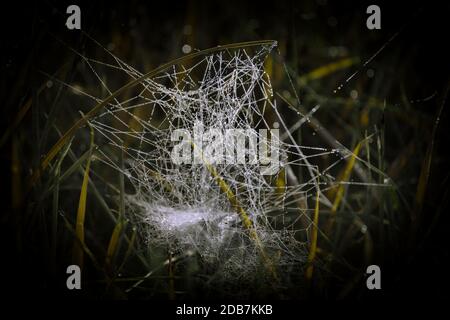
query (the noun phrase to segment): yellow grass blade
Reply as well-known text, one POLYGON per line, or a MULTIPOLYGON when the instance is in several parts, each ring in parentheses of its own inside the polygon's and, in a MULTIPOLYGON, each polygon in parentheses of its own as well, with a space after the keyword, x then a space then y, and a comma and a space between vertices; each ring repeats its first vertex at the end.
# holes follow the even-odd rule
POLYGON ((102 268, 95 257, 95 256, 90 249, 86 246, 84 242, 82 243, 76 236, 76 232, 70 223, 64 215, 61 215, 64 221, 66 228, 74 235, 75 239, 75 241, 81 249, 91 260, 93 264, 97 269, 102 271, 104 272, 106 277, 108 278, 107 274, 106 273, 102 268))
POLYGON ((308 280, 312 279, 313 271, 313 264, 316 256, 317 250, 318 229, 319 215, 319 189, 317 189, 315 206, 313 222, 312 228, 311 241, 310 249, 308 257, 308 265, 305 276, 308 280))
MULTIPOLYGON (((112 265, 113 260, 117 249, 119 244, 120 235, 125 223, 124 218, 125 206, 124 195, 125 197, 124 184, 124 174, 120 172, 119 179, 120 192, 119 207, 119 216, 113 231, 109 242, 106 256, 106 260, 105 262, 107 267, 112 265)), ((123 171, 124 169, 124 153, 123 148, 120 157, 120 166, 123 171)))
POLYGON ((123 222, 119 221, 114 228, 109 243, 106 256, 106 265, 111 265, 113 259, 117 248, 119 237, 120 237, 123 226, 123 222))
MULTIPOLYGON (((339 182, 348 181, 350 177, 357 158, 361 148, 361 142, 359 142, 353 151, 352 155, 348 161, 346 166, 339 180, 339 182)), ((332 211, 333 215, 337 210, 343 198, 345 190, 345 186, 344 184, 340 184, 337 190, 335 198, 333 204, 332 211)))
MULTIPOLYGON (((254 227, 252 222, 244 208, 240 204, 236 196, 224 179, 220 176, 215 167, 206 161, 206 160, 203 156, 203 152, 201 152, 202 159, 207 169, 211 175, 216 181, 221 190, 227 197, 234 209, 236 210, 240 217, 243 225, 249 232, 250 236, 254 241, 268 269, 276 281, 278 278, 277 273, 271 260, 265 251, 261 241, 254 227)), ((192 141, 191 144, 195 150, 196 147, 192 141)))
POLYGON ((81 189, 76 221, 76 230, 75 228, 76 236, 82 245, 80 246, 78 242, 75 242, 73 253, 73 258, 81 269, 83 265, 84 254, 83 247, 85 243, 84 238, 84 226, 86 210, 87 197, 87 193, 89 178, 89 174, 91 161, 94 142, 94 132, 92 127, 90 127, 90 144, 89 155, 87 160, 87 164, 85 170, 81 189))
MULTIPOLYGON (((218 173, 215 167, 207 163, 206 162, 206 167, 212 176, 216 181, 222 191, 227 197, 232 205, 237 211, 239 214, 243 224, 249 230, 253 231, 253 225, 249 217, 244 209, 240 205, 235 195, 229 186, 225 181, 218 173)), ((252 237, 257 238, 256 231, 253 235, 253 232, 251 232, 252 237)))
POLYGON ((309 81, 319 79, 324 77, 334 72, 350 67, 350 66, 359 62, 359 59, 355 58, 346 58, 341 60, 325 65, 315 69, 308 73, 298 78, 298 82, 302 85, 309 81))
POLYGON ((272 56, 269 55, 266 60, 265 62, 264 69, 267 74, 269 78, 272 78, 273 72, 273 60, 272 56))

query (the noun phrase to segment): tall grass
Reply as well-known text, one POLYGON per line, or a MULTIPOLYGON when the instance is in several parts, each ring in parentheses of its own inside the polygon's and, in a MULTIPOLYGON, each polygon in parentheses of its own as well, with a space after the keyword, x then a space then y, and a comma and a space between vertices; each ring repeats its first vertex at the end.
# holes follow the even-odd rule
MULTIPOLYGON (((33 86, 29 80, 29 90, 19 90, 22 78, 17 79, 17 91, 22 95, 2 100, 11 102, 6 113, 10 122, 1 131, 0 146, 3 158, 2 193, 9 204, 3 219, 5 243, 21 259, 5 259, 6 263, 18 260, 35 262, 48 272, 42 276, 44 287, 55 292, 66 292, 61 287, 65 266, 77 262, 86 272, 85 297, 134 298, 164 297, 172 299, 216 296, 229 296, 250 288, 250 297, 269 297, 276 291, 288 298, 364 296, 364 271, 369 263, 379 264, 397 277, 402 278, 401 268, 414 260, 420 246, 427 255, 443 245, 439 242, 426 242, 438 236, 448 192, 447 172, 441 167, 445 159, 441 152, 446 148, 445 125, 447 91, 436 86, 437 95, 412 103, 413 97, 429 97, 431 91, 423 79, 413 81, 410 73, 417 65, 412 49, 405 53, 405 44, 394 42, 368 66, 362 65, 375 51, 365 48, 373 45, 365 34, 342 21, 353 33, 341 34, 338 42, 319 27, 311 31, 299 31, 279 23, 280 32, 267 29, 262 36, 253 30, 231 28, 219 41, 201 28, 167 44, 167 48, 155 54, 155 45, 146 45, 120 31, 113 30, 117 55, 137 67, 152 65, 159 66, 117 88, 88 110, 74 89, 62 86, 70 76, 75 84, 86 83, 88 92, 96 93, 101 90, 89 77, 82 58, 53 39, 47 40, 45 54, 55 58, 54 65, 36 65, 42 72, 33 71, 33 86), (332 163, 332 157, 342 157, 343 161, 331 171, 335 178, 333 188, 315 188, 307 197, 283 200, 294 204, 284 212, 275 212, 273 216, 282 215, 298 231, 298 240, 306 240, 304 249, 307 259, 303 265, 295 266, 289 276, 280 275, 274 266, 277 255, 263 246, 246 211, 229 185, 212 165, 207 164, 208 172, 236 212, 276 283, 281 277, 284 284, 265 287, 264 283, 246 283, 238 279, 228 287, 217 287, 217 275, 202 263, 202 257, 196 252, 170 252, 147 244, 142 227, 127 215, 126 196, 132 189, 125 175, 102 165, 89 121, 117 98, 134 94, 137 85, 168 70, 174 65, 193 66, 187 61, 215 52, 273 44, 273 40, 242 42, 216 47, 217 42, 228 43, 237 38, 276 38, 279 50, 268 59, 265 70, 272 80, 277 108, 293 131, 296 144, 303 146, 316 145, 337 150, 335 155, 325 155, 313 160, 312 164, 325 166, 332 163), (195 47, 213 47, 176 58, 184 41, 195 47), (389 184, 387 188, 369 188, 346 182, 363 182, 367 184, 389 184), (304 127, 296 122, 298 114, 309 115, 304 127), (361 71, 351 81, 345 82, 354 71, 361 71), (312 285, 312 291, 305 290, 306 282, 312 285), (79 117, 79 108, 86 114, 79 117), (376 75, 369 78, 369 70, 376 75)), ((274 183, 281 199, 287 189, 305 182, 305 168, 296 171, 285 167, 274 183)), ((86 48, 88 35, 80 37, 85 56, 103 57, 102 50, 86 48)), ((134 120, 146 116, 137 112, 122 120, 133 130, 139 130, 139 123, 134 120)), ((173 187, 157 172, 149 172, 170 193, 173 187)), ((201 22, 194 9, 186 17, 177 17, 179 21, 201 22)), ((105 148, 120 166, 124 168, 124 155, 105 148)), ((389 38, 374 35, 377 44, 383 44, 389 38)), ((420 43, 411 42, 411 48, 420 48, 420 43)), ((100 41, 108 44, 110 36, 100 41)))

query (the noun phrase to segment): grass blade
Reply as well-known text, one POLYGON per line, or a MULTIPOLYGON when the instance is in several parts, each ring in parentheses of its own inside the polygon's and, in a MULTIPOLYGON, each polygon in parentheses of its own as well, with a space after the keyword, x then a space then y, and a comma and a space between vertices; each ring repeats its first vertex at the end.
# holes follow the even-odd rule
MULTIPOLYGON (((87 196, 87 192, 89 179, 89 175, 91 160, 92 153, 94 142, 94 132, 92 127, 90 127, 90 144, 89 155, 87 160, 87 164, 85 170, 81 189, 76 221, 76 226, 75 233, 76 231, 76 236, 81 244, 84 245, 84 226, 86 210, 87 196)), ((75 261, 81 269, 83 265, 84 252, 82 246, 81 247, 77 241, 74 246, 73 256, 75 261)))
POLYGON ((298 78, 299 85, 303 85, 309 81, 319 79, 325 77, 330 74, 334 72, 348 68, 354 64, 359 62, 359 58, 345 58, 338 61, 319 67, 304 75, 298 78))
POLYGON ((106 265, 111 265, 116 251, 123 226, 123 222, 119 221, 116 225, 111 236, 108 247, 107 251, 106 260, 106 265))
POLYGON ((308 257, 308 267, 307 267, 305 275, 307 280, 311 280, 312 279, 313 271, 313 265, 316 255, 317 249, 318 233, 319 211, 319 189, 317 189, 315 206, 313 222, 312 227, 311 242, 310 249, 308 257))
MULTIPOLYGON (((272 275, 275 280, 279 279, 278 278, 276 271, 272 262, 270 258, 266 253, 252 222, 244 208, 240 204, 236 196, 227 183, 219 174, 214 166, 207 162, 203 156, 203 152, 199 151, 201 152, 202 159, 208 171, 215 180, 221 190, 226 196, 230 202, 233 208, 236 210, 240 217, 243 225, 249 232, 250 236, 254 241, 263 259, 265 264, 269 271, 272 275)), ((196 148, 195 144, 191 142, 194 149, 196 148)))
POLYGON ((119 175, 120 196, 119 201, 119 216, 110 239, 107 251, 106 260, 106 265, 111 266, 116 251, 119 243, 121 232, 124 226, 124 220, 125 202, 124 198, 125 194, 124 187, 124 176, 123 172, 124 168, 123 152, 124 154, 123 148, 120 154, 120 161, 121 171, 119 175))
MULTIPOLYGON (((348 181, 350 177, 352 172, 357 158, 361 148, 361 142, 359 142, 353 151, 351 156, 347 163, 347 164, 344 170, 340 176, 342 177, 338 180, 341 182, 345 182, 348 181)), ((346 185, 344 184, 340 184, 336 192, 336 193, 332 208, 332 213, 335 214, 343 198, 345 190, 346 185)))
POLYGON ((52 212, 52 232, 51 253, 53 261, 55 261, 56 257, 57 236, 58 226, 58 219, 59 197, 59 189, 61 178, 61 167, 62 163, 66 156, 71 146, 71 142, 69 142, 61 154, 56 164, 54 174, 55 178, 55 182, 53 191, 52 212))

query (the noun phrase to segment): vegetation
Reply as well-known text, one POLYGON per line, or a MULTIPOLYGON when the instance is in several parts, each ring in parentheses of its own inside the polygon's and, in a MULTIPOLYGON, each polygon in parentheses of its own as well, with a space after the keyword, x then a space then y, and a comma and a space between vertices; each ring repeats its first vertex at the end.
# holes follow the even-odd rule
MULTIPOLYGON (((449 184, 446 153, 449 140, 447 106, 449 63, 442 36, 448 4, 437 8, 418 2, 406 7, 382 6, 382 30, 366 30, 365 4, 349 7, 324 1, 214 4, 191 1, 181 4, 145 5, 134 1, 110 7, 106 2, 82 6, 82 32, 65 30, 65 8, 53 1, 27 12, 25 27, 13 31, 2 50, 9 56, 2 66, 1 94, 4 110, 0 140, 2 167, 2 264, 12 293, 111 299, 180 299, 216 297, 304 299, 317 297, 334 299, 445 294, 447 277, 445 260, 448 255, 446 231, 449 184), (208 56, 231 61, 238 56, 246 68, 250 64, 243 55, 262 56, 256 94, 253 114, 264 108, 261 119, 280 122, 280 135, 285 143, 286 165, 278 174, 266 180, 249 169, 232 176, 229 170, 205 162, 204 169, 172 173, 157 149, 164 144, 170 117, 181 105, 177 97, 188 91, 181 86, 192 81, 199 81, 210 63, 208 56), (207 229, 214 245, 206 244, 203 234, 186 245, 189 234, 166 229, 154 222, 168 214, 203 215, 204 211, 180 211, 180 198, 192 209, 199 209, 200 198, 214 194, 218 202, 205 202, 201 205, 232 221, 241 232, 228 244, 240 244, 237 250, 217 242, 218 230, 207 229), (365 284, 366 268, 373 263, 382 267, 383 291, 368 291, 365 284), (69 291, 66 287, 66 267, 72 263, 83 267, 82 291, 69 291), (143 168, 133 165, 144 157, 140 153, 160 156, 143 168), (255 196, 265 185, 271 187, 263 201, 255 196), (153 203, 162 198, 173 207, 162 207, 153 203)), ((197 228, 215 227, 207 214, 197 228)), ((216 113, 214 117, 225 122, 232 115, 216 113)), ((240 82, 252 84, 253 78, 240 82)))

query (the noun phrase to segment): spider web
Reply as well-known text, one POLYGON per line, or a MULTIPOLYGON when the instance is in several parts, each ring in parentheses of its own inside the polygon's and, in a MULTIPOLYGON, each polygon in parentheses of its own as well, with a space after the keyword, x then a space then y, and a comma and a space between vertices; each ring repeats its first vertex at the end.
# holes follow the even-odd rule
MULTIPOLYGON (((220 49, 194 59, 186 59, 150 78, 145 79, 109 104, 88 122, 94 129, 97 158, 109 167, 122 173, 133 186, 133 191, 126 195, 127 217, 137 225, 147 244, 165 248, 171 252, 185 252, 192 249, 225 280, 230 278, 251 279, 261 267, 261 252, 236 209, 237 204, 244 211, 264 250, 277 270, 285 271, 305 267, 308 253, 309 233, 313 223, 311 205, 318 195, 322 207, 331 208, 332 204, 324 192, 339 184, 373 186, 365 181, 336 181, 331 170, 354 154, 339 144, 334 148, 299 145, 292 134, 311 120, 319 105, 304 114, 295 109, 297 119, 292 126, 285 120, 274 96, 270 79, 265 69, 265 60, 275 46, 275 43, 244 48, 220 49), (172 157, 173 144, 172 133, 180 129, 192 132, 198 122, 206 128, 214 128, 222 132, 231 129, 252 130, 258 140, 268 138, 260 134, 260 129, 270 130, 279 125, 280 137, 271 152, 279 155, 280 169, 274 175, 263 175, 261 163, 203 163, 175 164, 172 157), (321 167, 318 158, 331 157, 327 165, 321 167), (225 192, 219 180, 225 184, 230 193, 225 192), (216 174, 211 174, 212 165, 216 174)), ((98 81, 104 94, 111 95, 113 86, 106 81, 104 75, 111 74, 131 80, 140 78, 144 75, 109 52, 112 63, 105 63, 82 56, 94 80, 98 81)), ((102 99, 72 84, 64 83, 79 95, 99 103, 102 99)), ((356 161, 363 162, 359 157, 356 161)))

